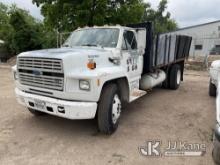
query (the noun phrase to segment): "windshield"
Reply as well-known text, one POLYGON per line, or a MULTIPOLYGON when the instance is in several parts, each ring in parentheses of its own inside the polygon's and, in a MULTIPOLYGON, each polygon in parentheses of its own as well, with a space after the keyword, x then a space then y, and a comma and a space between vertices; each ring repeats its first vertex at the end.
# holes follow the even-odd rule
POLYGON ((105 47, 114 48, 117 46, 119 34, 119 29, 107 28, 92 28, 90 29, 84 29, 76 31, 73 32, 64 44, 63 46, 73 47, 76 46, 98 46, 105 47))

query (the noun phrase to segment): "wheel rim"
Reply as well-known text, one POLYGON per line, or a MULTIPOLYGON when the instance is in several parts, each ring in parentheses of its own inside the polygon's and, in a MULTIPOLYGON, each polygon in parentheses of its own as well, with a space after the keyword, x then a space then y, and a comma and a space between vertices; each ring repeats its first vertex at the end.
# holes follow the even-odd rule
POLYGON ((116 94, 113 99, 112 112, 112 120, 113 124, 116 124, 120 116, 121 112, 121 102, 118 95, 116 94))
POLYGON ((177 83, 179 86, 181 79, 181 73, 179 69, 177 72, 177 83))

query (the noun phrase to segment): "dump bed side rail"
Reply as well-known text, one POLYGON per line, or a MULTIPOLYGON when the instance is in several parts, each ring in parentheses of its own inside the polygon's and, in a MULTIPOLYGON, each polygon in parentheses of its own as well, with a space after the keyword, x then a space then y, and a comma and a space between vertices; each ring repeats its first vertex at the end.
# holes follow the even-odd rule
POLYGON ((144 22, 146 23, 131 24, 126 26, 129 27, 136 28, 138 31, 138 28, 146 28, 146 44, 144 58, 144 65, 143 74, 149 73, 158 68, 161 68, 175 63, 184 62, 189 56, 190 46, 191 48, 192 37, 183 35, 169 34, 170 33, 154 35, 154 31, 153 24, 152 22, 144 22))

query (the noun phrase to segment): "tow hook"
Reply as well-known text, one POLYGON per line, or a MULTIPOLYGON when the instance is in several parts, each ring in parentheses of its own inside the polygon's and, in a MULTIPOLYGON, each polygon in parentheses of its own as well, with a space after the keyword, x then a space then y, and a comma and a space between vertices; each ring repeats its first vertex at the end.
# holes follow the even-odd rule
POLYGON ((65 114, 65 108, 61 106, 57 106, 59 107, 57 108, 59 113, 65 114))

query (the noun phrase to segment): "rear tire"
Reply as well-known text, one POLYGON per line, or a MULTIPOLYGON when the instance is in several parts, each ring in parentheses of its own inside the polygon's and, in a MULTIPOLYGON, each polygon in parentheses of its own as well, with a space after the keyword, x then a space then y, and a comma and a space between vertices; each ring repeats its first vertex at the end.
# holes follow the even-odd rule
POLYGON ((215 85, 211 82, 211 78, 210 80, 209 85, 209 96, 215 97, 216 95, 216 90, 217 90, 215 85))
POLYGON ((42 116, 46 114, 46 113, 34 110, 35 109, 28 108, 29 112, 35 116, 42 116))
POLYGON ((175 64, 176 65, 173 65, 170 71, 169 84, 169 88, 173 90, 177 90, 179 88, 181 80, 181 69, 179 65, 175 64))
POLYGON ((105 86, 102 92, 99 103, 98 108, 98 127, 101 133, 108 134, 108 135, 114 133, 118 127, 119 120, 121 113, 121 102, 120 97, 117 86, 116 84, 110 84, 106 86, 105 86))

